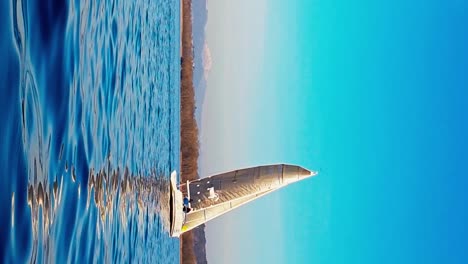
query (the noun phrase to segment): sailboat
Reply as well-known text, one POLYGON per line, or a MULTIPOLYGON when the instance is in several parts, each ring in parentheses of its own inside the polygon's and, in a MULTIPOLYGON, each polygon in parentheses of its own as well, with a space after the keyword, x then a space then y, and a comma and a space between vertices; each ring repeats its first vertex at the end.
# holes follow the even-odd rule
POLYGON ((240 206, 248 203, 260 197, 292 183, 317 175, 317 172, 310 171, 299 166, 284 164, 273 164, 235 170, 192 181, 188 181, 177 186, 177 175, 174 171, 171 175, 170 183, 170 212, 171 220, 170 235, 173 237, 178 237, 182 234, 208 221, 226 213, 240 206))

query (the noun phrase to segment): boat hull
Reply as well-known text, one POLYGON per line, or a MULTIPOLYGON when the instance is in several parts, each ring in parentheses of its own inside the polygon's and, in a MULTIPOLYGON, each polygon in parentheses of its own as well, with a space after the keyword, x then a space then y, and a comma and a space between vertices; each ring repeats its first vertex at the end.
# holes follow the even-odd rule
POLYGON ((183 195, 181 191, 177 187, 177 175, 175 171, 171 174, 170 183, 170 195, 171 193, 170 202, 170 222, 171 226, 170 231, 170 235, 173 237, 179 237, 182 232, 182 227, 184 222, 183 203, 183 195))

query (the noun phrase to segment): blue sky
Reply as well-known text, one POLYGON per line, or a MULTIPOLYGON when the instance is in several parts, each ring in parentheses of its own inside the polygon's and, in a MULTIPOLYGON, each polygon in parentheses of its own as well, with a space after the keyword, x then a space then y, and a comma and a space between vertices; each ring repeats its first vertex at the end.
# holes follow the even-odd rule
POLYGON ((468 258, 467 246, 468 232, 467 202, 468 126, 468 60, 467 5, 462 1, 321 1, 250 1, 208 1, 207 41, 210 48, 213 62, 202 112, 201 139, 201 173, 205 175, 236 168, 276 162, 294 163, 321 172, 317 177, 288 187, 207 223, 208 260, 215 263, 461 263, 468 258))

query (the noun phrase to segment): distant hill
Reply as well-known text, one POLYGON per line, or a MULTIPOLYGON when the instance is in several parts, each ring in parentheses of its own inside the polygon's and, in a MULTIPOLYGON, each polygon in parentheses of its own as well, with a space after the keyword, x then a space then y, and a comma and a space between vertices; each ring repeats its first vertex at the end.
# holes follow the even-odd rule
MULTIPOLYGON (((181 82, 181 181, 193 180, 199 177, 198 173, 199 141, 198 129, 201 125, 201 111, 206 89, 206 82, 203 56, 207 54, 205 46, 205 27, 207 20, 206 0, 183 0, 182 5, 183 10, 182 39, 181 82)), ((206 243, 204 225, 203 225, 185 233, 181 237, 181 254, 180 258, 182 264, 207 263, 206 254, 206 243)))
POLYGON ((196 107, 195 116, 200 129, 201 123, 201 111, 206 92, 207 86, 206 80, 204 76, 205 74, 204 62, 203 61, 206 37, 205 30, 208 18, 207 0, 192 0, 192 29, 193 35, 194 57, 194 64, 195 66, 193 76, 193 81, 195 88, 195 93, 196 107))
MULTIPOLYGON (((181 27, 182 31, 181 64, 181 81, 180 92, 181 108, 180 112, 181 118, 180 152, 181 158, 181 167, 180 171, 181 181, 193 180, 198 178, 199 139, 197 121, 195 117, 195 111, 196 105, 194 81, 194 71, 193 67, 194 61, 194 57, 192 23, 192 13, 191 15, 192 4, 192 0, 183 0, 181 4, 183 18, 181 27)), ((194 264, 198 262, 198 258, 203 259, 199 253, 195 254, 195 250, 201 253, 201 249, 195 249, 193 230, 182 234, 180 241, 180 259, 182 264, 194 264)), ((205 235, 197 234, 197 241, 203 240, 205 235)), ((197 248, 205 247, 205 244, 200 243, 196 243, 197 248)))

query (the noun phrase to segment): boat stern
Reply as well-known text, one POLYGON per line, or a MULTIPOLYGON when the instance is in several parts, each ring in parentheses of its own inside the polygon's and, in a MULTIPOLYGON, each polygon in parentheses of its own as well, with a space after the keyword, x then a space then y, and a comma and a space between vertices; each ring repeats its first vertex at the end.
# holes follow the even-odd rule
POLYGON ((179 237, 182 232, 182 227, 184 222, 183 203, 183 195, 181 191, 177 187, 177 175, 175 171, 171 173, 170 184, 170 223, 171 224, 170 233, 171 237, 179 237))

